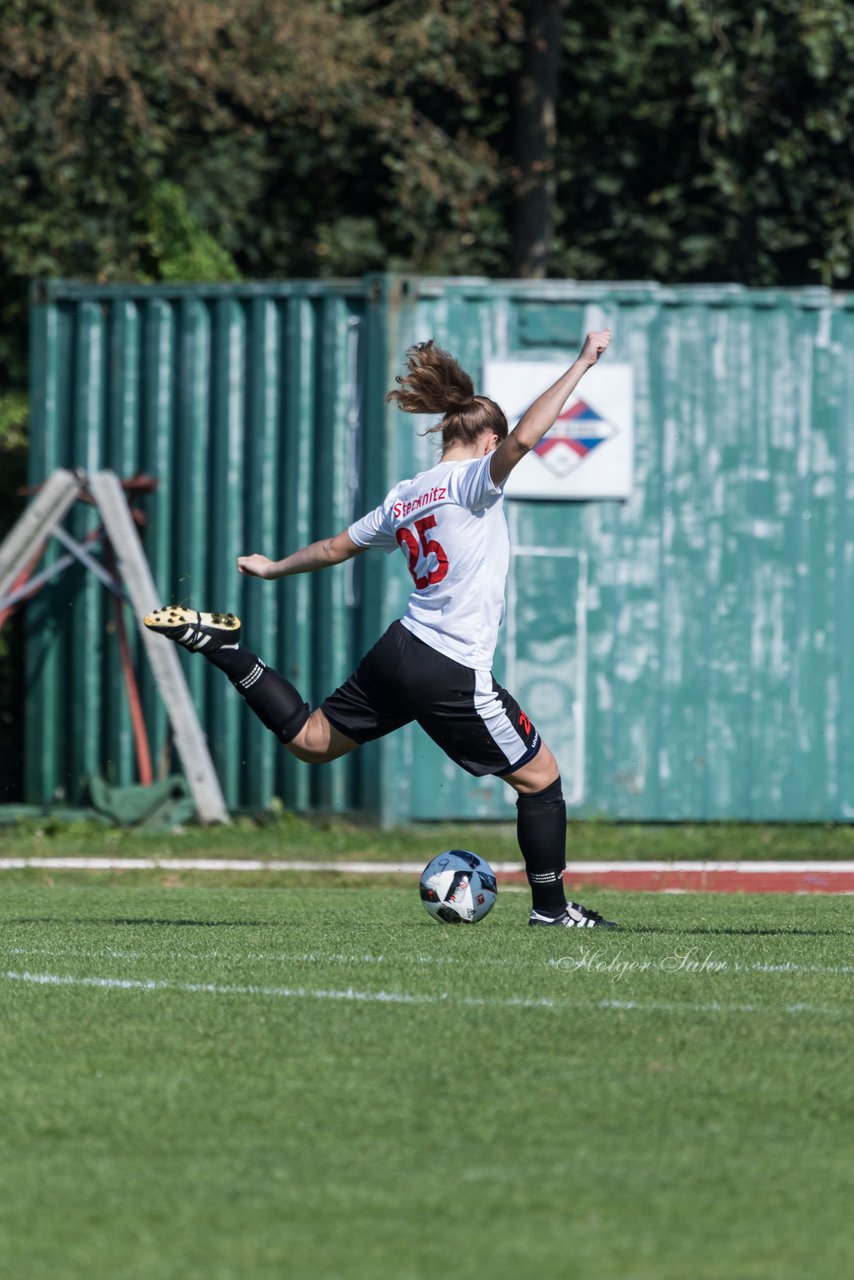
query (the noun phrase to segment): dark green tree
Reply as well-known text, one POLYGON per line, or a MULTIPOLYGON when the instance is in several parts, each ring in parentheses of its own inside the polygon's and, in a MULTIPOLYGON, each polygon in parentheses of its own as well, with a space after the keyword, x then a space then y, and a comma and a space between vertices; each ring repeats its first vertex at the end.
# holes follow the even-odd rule
POLYGON ((564 70, 560 96, 557 225, 551 266, 560 274, 582 277, 653 278, 666 281, 727 280, 753 285, 851 284, 854 235, 854 171, 850 139, 854 83, 854 11, 847 0, 766 0, 761 6, 728 0, 661 0, 611 4, 597 0, 569 10, 564 23, 564 70))
POLYGON ((750 284, 851 284, 854 201, 850 141, 854 28, 849 0, 699 0, 591 0, 583 6, 552 0, 385 0, 162 0, 6 0, 0 21, 0 383, 24 385, 25 290, 33 276, 68 275, 100 280, 133 279, 336 275, 386 268, 445 274, 549 274, 581 277, 734 280, 750 284))

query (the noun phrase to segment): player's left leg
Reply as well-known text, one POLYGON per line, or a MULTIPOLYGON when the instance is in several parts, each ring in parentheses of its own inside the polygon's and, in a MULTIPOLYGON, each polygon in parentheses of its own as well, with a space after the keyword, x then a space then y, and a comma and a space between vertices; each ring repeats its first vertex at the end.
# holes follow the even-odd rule
POLYGON ((230 613, 205 613, 174 606, 160 609, 144 617, 144 626, 192 652, 200 653, 225 674, 259 719, 293 755, 308 763, 326 763, 352 751, 358 744, 330 724, 322 710, 311 711, 294 685, 242 644, 240 620, 230 613))
POLYGON ((287 745, 288 750, 298 759, 308 764, 317 764, 328 763, 356 749, 361 744, 346 735, 329 721, 322 708, 316 708, 310 715, 300 731, 287 745))
POLYGON ((348 754, 361 744, 393 731, 413 718, 401 706, 396 690, 387 685, 400 660, 399 626, 393 625, 368 653, 352 676, 312 712, 294 685, 241 643, 241 621, 230 613, 204 613, 179 606, 164 607, 144 617, 144 626, 192 652, 201 653, 211 664, 222 670, 263 724, 297 758, 308 764, 324 764, 348 754))

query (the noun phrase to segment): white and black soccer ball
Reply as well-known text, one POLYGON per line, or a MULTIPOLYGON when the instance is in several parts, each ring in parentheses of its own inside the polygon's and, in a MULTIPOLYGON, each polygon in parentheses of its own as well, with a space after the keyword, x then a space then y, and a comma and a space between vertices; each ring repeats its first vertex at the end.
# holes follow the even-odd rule
POLYGON ((497 894, 496 876, 486 860, 471 852, 463 850, 450 850, 436 856, 425 867, 420 879, 420 894, 422 902, 429 914, 438 920, 448 923, 474 923, 484 918, 494 905, 497 894))

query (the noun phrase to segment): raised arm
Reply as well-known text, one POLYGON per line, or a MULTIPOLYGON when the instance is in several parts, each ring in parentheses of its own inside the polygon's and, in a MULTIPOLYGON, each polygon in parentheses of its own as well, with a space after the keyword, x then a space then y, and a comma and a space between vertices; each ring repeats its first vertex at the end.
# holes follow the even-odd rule
POLYGON ((490 464, 490 475, 495 484, 502 483, 522 458, 535 447, 554 424, 567 400, 589 368, 594 365, 610 343, 611 333, 608 329, 588 334, 578 358, 562 376, 531 405, 515 427, 493 452, 490 464))
POLYGON ((368 549, 356 545, 345 531, 333 537, 313 543, 278 561, 274 561, 261 554, 237 557, 237 567, 241 573, 266 579, 273 579, 305 572, 311 572, 342 563, 368 549))

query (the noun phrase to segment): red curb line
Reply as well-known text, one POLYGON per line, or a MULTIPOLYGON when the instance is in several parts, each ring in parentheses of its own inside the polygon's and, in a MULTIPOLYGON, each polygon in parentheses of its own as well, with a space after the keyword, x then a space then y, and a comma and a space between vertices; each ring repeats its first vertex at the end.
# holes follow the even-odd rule
MULTIPOLYGON (((608 870, 600 872, 586 871, 581 875, 574 875, 571 866, 566 875, 567 886, 596 885, 611 889, 655 892, 798 893, 854 894, 854 873, 818 871, 761 871, 741 872, 733 870, 673 871, 608 870)), ((524 880, 523 874, 504 878, 524 880)))

